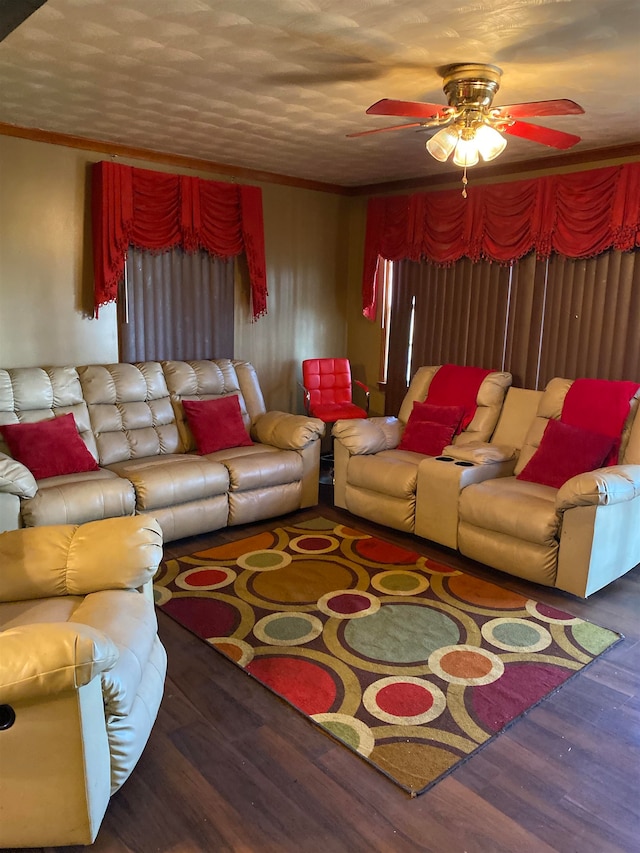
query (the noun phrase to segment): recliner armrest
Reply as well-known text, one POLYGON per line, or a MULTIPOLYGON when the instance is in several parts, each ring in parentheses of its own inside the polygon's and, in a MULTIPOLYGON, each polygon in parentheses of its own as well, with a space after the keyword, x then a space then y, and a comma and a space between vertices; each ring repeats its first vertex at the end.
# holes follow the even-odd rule
POLYGON ((0 704, 7 704, 44 697, 79 688, 88 683, 98 674, 113 667, 120 655, 114 643, 101 632, 86 625, 69 622, 59 623, 40 623, 28 624, 8 629, 0 633, 0 704))
POLYGON ((91 592, 113 589, 133 589, 141 587, 153 578, 162 557, 162 533, 158 522, 150 515, 104 519, 80 525, 64 525, 24 528, 0 534, 0 601, 21 601, 61 595, 85 595, 91 592))
POLYGON ((302 450, 314 441, 320 439, 325 433, 325 424, 321 419, 277 411, 271 411, 263 414, 256 419, 252 426, 251 432, 254 439, 261 443, 284 449, 302 450))
POLYGON ((340 420, 335 423, 332 432, 335 439, 343 444, 352 455, 372 454, 397 447, 400 441, 404 424, 395 417, 375 417, 367 419, 358 419, 340 420))
POLYGON ((16 495, 21 498, 33 498, 36 494, 38 490, 37 482, 29 469, 21 463, 4 453, 0 453, 0 492, 4 492, 16 495))
POLYGON ((640 495, 640 465, 618 465, 599 469, 577 475, 563 484, 556 495, 556 509, 561 512, 577 506, 605 506, 631 500, 640 495))

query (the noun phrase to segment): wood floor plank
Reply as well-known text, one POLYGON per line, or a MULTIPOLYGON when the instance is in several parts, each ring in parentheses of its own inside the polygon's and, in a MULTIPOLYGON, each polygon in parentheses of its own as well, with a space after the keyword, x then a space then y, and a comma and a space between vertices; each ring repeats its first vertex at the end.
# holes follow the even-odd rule
MULTIPOLYGON (((626 635, 624 639, 424 794, 413 798, 372 767, 339 744, 209 646, 160 612, 159 632, 168 652, 169 668, 164 699, 150 741, 130 779, 112 799, 93 850, 97 853, 418 853, 640 853, 640 567, 586 601, 491 570, 447 549, 357 518, 332 506, 331 489, 322 487, 320 506, 294 514, 295 523, 321 515, 360 529, 626 635)), ((288 522, 287 518, 229 529, 167 545, 164 553, 172 558, 255 534, 288 522)))

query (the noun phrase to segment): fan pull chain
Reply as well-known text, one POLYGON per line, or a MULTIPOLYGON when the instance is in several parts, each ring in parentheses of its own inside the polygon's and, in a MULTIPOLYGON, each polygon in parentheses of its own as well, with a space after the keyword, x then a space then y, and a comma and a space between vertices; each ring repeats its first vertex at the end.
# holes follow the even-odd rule
POLYGON ((467 197, 467 186, 468 182, 467 175, 467 168, 465 164, 462 180, 463 187, 462 192, 462 197, 466 199, 467 197))

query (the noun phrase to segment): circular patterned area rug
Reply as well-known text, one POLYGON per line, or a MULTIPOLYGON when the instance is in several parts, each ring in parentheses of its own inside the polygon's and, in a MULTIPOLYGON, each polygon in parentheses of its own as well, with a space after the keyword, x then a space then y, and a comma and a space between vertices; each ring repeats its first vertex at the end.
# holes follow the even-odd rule
POLYGON ((356 530, 321 518, 286 527, 162 563, 155 581, 156 603, 163 611, 210 644, 413 795, 421 793, 619 640, 620 635, 356 530))

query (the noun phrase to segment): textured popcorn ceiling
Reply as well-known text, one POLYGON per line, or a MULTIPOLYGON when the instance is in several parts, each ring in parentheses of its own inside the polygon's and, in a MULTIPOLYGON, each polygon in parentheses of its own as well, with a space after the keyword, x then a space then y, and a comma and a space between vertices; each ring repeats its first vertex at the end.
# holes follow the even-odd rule
MULTIPOLYGON (((640 6, 637 0, 293 0, 49 0, 0 43, 0 122, 195 157, 225 164, 348 186, 460 172, 454 165, 438 163, 425 153, 426 132, 410 129, 347 140, 347 133, 404 122, 365 115, 366 108, 382 97, 445 103, 438 67, 454 62, 490 62, 504 69, 495 105, 553 98, 571 98, 582 105, 586 114, 533 120, 583 137, 575 152, 640 142, 640 6)), ((501 163, 558 156, 556 150, 511 137, 501 163)))

